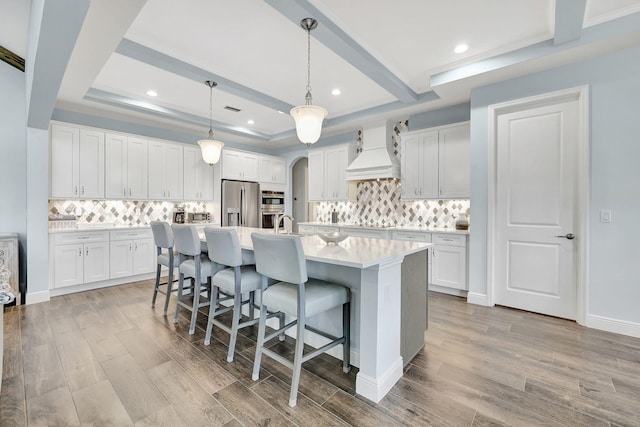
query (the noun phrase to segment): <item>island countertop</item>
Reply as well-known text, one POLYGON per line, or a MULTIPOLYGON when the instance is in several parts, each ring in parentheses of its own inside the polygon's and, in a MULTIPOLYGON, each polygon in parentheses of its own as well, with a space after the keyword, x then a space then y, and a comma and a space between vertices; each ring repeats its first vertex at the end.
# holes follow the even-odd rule
MULTIPOLYGON (((300 235, 306 260, 363 269, 377 265, 424 250, 431 246, 431 243, 379 239, 350 236, 345 240, 337 244, 328 244, 315 235, 300 235)), ((257 228, 241 227, 223 227, 236 229, 239 237, 241 248, 253 250, 251 238, 251 233, 274 234, 273 230, 257 228)))

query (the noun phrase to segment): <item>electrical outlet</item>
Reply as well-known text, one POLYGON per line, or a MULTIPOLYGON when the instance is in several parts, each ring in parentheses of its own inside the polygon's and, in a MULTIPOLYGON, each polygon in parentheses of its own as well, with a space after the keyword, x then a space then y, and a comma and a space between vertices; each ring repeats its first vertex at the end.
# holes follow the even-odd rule
POLYGON ((603 223, 611 223, 612 221, 612 214, 611 210, 601 210, 600 213, 600 221, 603 223))

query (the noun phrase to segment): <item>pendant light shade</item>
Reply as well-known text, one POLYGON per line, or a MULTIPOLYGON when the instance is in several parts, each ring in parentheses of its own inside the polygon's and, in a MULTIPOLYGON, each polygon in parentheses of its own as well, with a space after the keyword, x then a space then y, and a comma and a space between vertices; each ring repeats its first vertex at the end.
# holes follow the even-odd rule
POLYGON ((300 23, 301 27, 307 31, 308 35, 308 63, 307 61, 308 76, 305 100, 305 105, 295 107, 289 112, 295 121, 297 137, 303 143, 310 145, 318 141, 320 137, 323 120, 328 115, 328 111, 324 108, 312 105, 312 100, 310 80, 310 64, 311 60, 310 51, 310 32, 317 27, 317 21, 312 18, 305 18, 300 23))
POLYGON ((224 143, 213 139, 212 122, 212 91, 213 87, 217 86, 217 83, 212 81, 207 80, 205 83, 210 89, 210 126, 208 139, 204 139, 197 141, 201 149, 203 160, 210 165, 217 163, 220 159, 222 148, 224 147, 224 143))

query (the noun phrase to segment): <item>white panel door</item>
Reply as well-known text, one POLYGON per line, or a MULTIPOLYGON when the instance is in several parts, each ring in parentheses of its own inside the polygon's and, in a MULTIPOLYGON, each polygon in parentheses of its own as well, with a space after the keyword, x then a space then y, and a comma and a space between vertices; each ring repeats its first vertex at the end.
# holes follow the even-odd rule
POLYGON ((183 182, 184 178, 183 173, 183 146, 167 144, 166 149, 166 198, 170 200, 183 200, 183 182))
POLYGON ((129 276, 133 275, 133 241, 123 240, 121 241, 110 241, 110 278, 112 279, 129 276))
POLYGON ((127 143, 127 175, 128 193, 126 197, 136 199, 147 199, 148 195, 148 156, 147 149, 148 145, 147 140, 133 137, 129 137, 127 143))
POLYGON ((439 130, 439 147, 438 151, 439 161, 439 197, 444 198, 470 198, 470 128, 468 123, 464 125, 439 130))
POLYGON ((495 272, 496 284, 495 303, 569 319, 575 319, 577 302, 574 257, 574 241, 569 233, 573 233, 576 173, 574 167, 579 134, 578 127, 578 101, 573 101, 505 113, 498 116, 497 126, 496 247, 495 272))
POLYGON ((79 130, 76 128, 58 125, 52 125, 51 132, 51 198, 77 198, 79 195, 79 174, 78 167, 79 161, 78 157, 79 153, 79 130))
POLYGON ((54 288, 83 284, 83 244, 69 244, 67 245, 59 245, 55 246, 54 255, 54 288))
POLYGON ((105 197, 110 198, 121 199, 128 196, 128 192, 126 174, 127 137, 124 135, 107 133, 105 139, 105 197))
POLYGON ((310 201, 320 201, 324 200, 325 175, 324 166, 324 151, 320 150, 309 152, 308 160, 309 182, 308 196, 310 201))
POLYGON ((81 129, 80 134, 79 157, 79 179, 80 187, 79 196, 82 198, 104 198, 104 169, 105 165, 104 136, 104 132, 88 130, 81 129))
POLYGON ((98 242, 96 243, 88 243, 84 244, 84 283, 100 281, 109 279, 109 254, 110 246, 109 242, 98 242))
POLYGON ((222 155, 222 179, 230 179, 241 180, 242 178, 241 159, 240 161, 241 153, 239 152, 227 149, 224 149, 222 155))
POLYGON ((158 141, 149 141, 148 150, 148 198, 154 200, 162 200, 167 198, 166 189, 167 177, 166 173, 167 157, 166 144, 158 141))
POLYGON ((201 157, 200 148, 185 147, 183 151, 183 174, 184 200, 189 201, 193 201, 199 198, 198 194, 200 190, 197 186, 198 185, 199 163, 201 157))
POLYGON ((153 239, 142 239, 133 241, 133 275, 149 273, 154 271, 155 263, 155 256, 156 252, 153 239))

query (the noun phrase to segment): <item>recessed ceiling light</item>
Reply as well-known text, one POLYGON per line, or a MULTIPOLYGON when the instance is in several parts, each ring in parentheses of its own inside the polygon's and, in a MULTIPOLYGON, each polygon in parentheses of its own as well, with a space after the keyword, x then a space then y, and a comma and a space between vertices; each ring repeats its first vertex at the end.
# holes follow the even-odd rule
POLYGON ((280 114, 286 114, 282 111, 278 110, 277 112, 280 114))
POLYGON ((154 97, 158 96, 157 92, 153 90, 149 90, 145 93, 149 96, 154 97))
POLYGON ((467 51, 468 49, 468 45, 466 44, 459 44, 455 47, 454 52, 457 53, 463 53, 467 51))
POLYGON ((248 124, 253 125, 255 123, 253 119, 252 121, 251 119, 247 121, 248 124))
POLYGON ((341 90, 337 88, 336 88, 332 90, 331 94, 335 96, 337 96, 341 94, 341 90))

